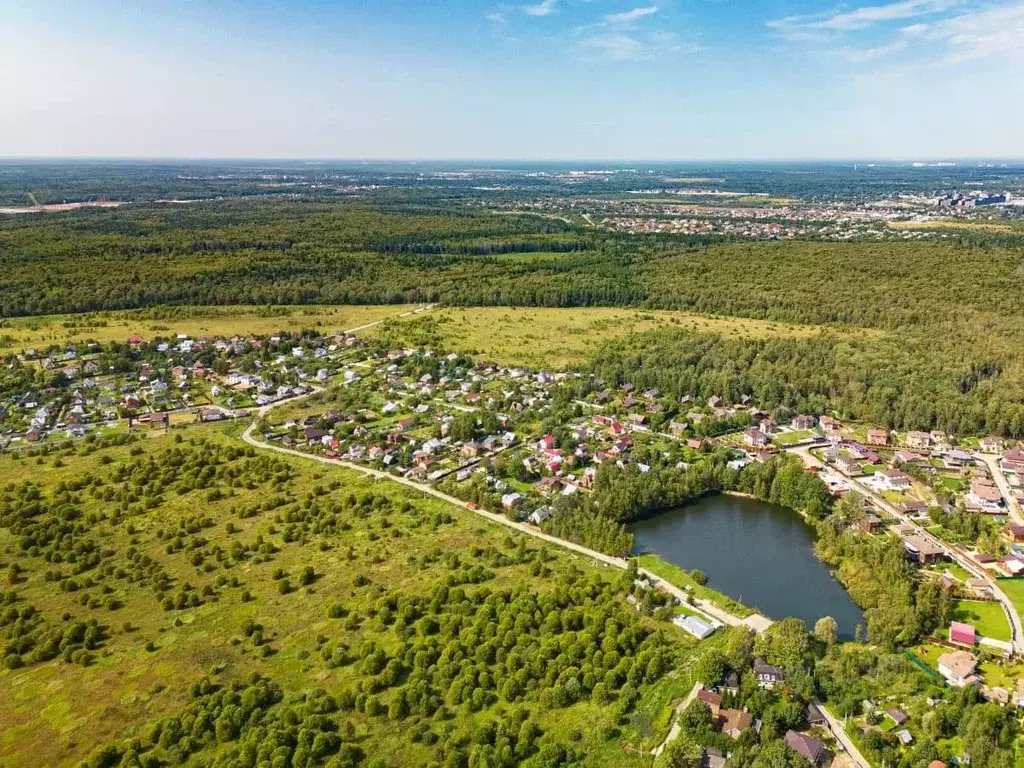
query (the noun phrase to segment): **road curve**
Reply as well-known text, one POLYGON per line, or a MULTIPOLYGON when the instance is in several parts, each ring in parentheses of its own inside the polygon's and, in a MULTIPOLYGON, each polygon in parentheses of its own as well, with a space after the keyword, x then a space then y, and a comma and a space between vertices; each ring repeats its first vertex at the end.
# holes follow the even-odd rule
POLYGON ((999 490, 1006 502, 1007 511, 1016 524, 1024 524, 1024 515, 1000 467, 1000 456, 991 454, 980 454, 976 453, 975 458, 985 462, 999 490))
MULTIPOLYGON (((950 545, 933 535, 908 517, 881 495, 856 479, 843 475, 844 479, 859 493, 870 499, 890 516, 914 528, 915 533, 944 550, 949 557, 973 575, 986 581, 994 596, 1001 604, 1010 624, 1012 636, 1011 643, 1014 653, 1024 652, 1024 626, 1015 607, 989 572, 975 563, 950 545)), ((808 467, 821 467, 825 466, 821 460, 811 454, 810 449, 817 446, 805 446, 793 447, 787 451, 798 455, 808 467)))

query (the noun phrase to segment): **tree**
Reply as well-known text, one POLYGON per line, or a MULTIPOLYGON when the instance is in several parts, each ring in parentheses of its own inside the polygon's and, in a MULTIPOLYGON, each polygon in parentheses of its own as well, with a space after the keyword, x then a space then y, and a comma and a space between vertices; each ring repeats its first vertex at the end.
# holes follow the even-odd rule
POLYGON ((716 650, 712 650, 704 655, 699 661, 695 669, 696 678, 708 686, 712 686, 716 685, 721 681, 726 669, 726 661, 722 654, 716 650))
POLYGON ((961 726, 965 753, 970 755, 972 768, 1007 768, 1013 764, 1013 754, 1012 750, 1013 738, 1012 728, 1007 720, 1006 713, 997 704, 979 704, 969 709, 961 726))
POLYGON ((836 621, 832 617, 826 616, 817 620, 814 627, 814 635, 817 640, 829 647, 835 644, 838 638, 838 626, 836 621))
POLYGON ((770 663, 782 666, 788 670, 802 667, 804 658, 808 648, 808 634, 804 621, 791 617, 774 623, 763 633, 755 639, 755 651, 770 663))
POLYGON ((705 731, 714 727, 714 718, 710 709, 705 703, 699 700, 695 699, 680 714, 678 720, 679 725, 685 732, 693 734, 705 731))

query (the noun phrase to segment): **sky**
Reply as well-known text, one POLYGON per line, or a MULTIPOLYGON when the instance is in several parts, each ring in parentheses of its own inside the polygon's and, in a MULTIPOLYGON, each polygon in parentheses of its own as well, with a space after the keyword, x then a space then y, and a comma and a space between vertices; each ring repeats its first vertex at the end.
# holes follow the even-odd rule
POLYGON ((1024 0, 911 0, 835 3, 812 0, 354 0, 134 0, 0 0, 0 157, 100 157, 603 160, 1024 158, 1024 0))

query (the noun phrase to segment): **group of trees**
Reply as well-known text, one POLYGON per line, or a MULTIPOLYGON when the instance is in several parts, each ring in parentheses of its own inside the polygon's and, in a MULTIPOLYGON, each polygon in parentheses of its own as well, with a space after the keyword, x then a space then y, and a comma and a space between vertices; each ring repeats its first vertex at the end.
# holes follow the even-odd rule
POLYGON ((655 387, 672 396, 692 395, 699 400, 718 395, 728 402, 738 402, 746 394, 764 410, 820 414, 835 411, 846 418, 866 421, 896 429, 939 429, 958 435, 982 435, 989 432, 1024 437, 1024 380, 1016 377, 1017 352, 1010 340, 991 337, 973 338, 962 329, 956 332, 916 327, 901 333, 863 337, 828 333, 806 338, 728 338, 712 333, 672 329, 647 332, 604 347, 591 361, 591 369, 611 385, 629 381, 639 389, 655 387))
POLYGON ((898 690, 906 698, 914 697, 919 701, 930 696, 939 702, 922 712, 913 712, 919 717, 922 734, 909 749, 902 750, 894 734, 871 728, 859 737, 859 748, 872 763, 909 768, 926 765, 935 759, 948 762, 954 754, 947 743, 952 739, 962 740, 962 753, 970 755, 971 764, 994 768, 1008 768, 1014 764, 1019 726, 1012 710, 984 702, 977 687, 950 688, 942 686, 926 676, 904 655, 862 646, 844 648, 842 653, 830 653, 818 661, 815 671, 815 685, 834 713, 842 716, 863 714, 880 719, 882 714, 863 713, 863 701, 877 700, 880 692, 898 690))
POLYGON ((835 567, 837 576, 857 604, 864 609, 867 625, 867 641, 890 651, 915 642, 920 636, 930 634, 949 623, 952 598, 937 580, 922 578, 917 570, 907 559, 903 542, 897 537, 864 536, 855 529, 847 527, 849 520, 862 513, 862 499, 852 495, 840 501, 833 516, 816 523, 817 533, 816 552, 823 561, 835 567))
POLYGON ((777 338, 724 339, 716 334, 656 333, 599 354, 594 364, 613 381, 616 372, 667 391, 735 398, 749 393, 762 408, 789 407, 818 414, 828 408, 892 427, 937 428, 956 433, 996 432, 1024 436, 1024 378, 1020 377, 1022 332, 1017 320, 1021 247, 984 243, 742 243, 689 246, 675 239, 629 237, 599 230, 578 229, 553 218, 493 215, 460 207, 411 208, 406 205, 270 201, 243 205, 231 203, 165 212, 157 225, 146 209, 97 212, 82 219, 23 219, 0 228, 4 267, 0 280, 0 315, 8 316, 178 304, 273 304, 439 302, 463 305, 590 306, 620 305, 683 309, 768 320, 823 324, 836 330, 827 335, 781 332, 777 338), (531 260, 502 255, 530 251, 558 251, 558 258, 531 260), (877 330, 850 334, 837 327, 851 325, 877 330))
MULTIPOLYGON (((142 738, 102 747, 87 765, 157 765, 168 759, 177 763, 208 749, 213 765, 261 766, 265 761, 292 766, 353 766, 362 759, 351 716, 401 725, 409 743, 427 746, 440 764, 455 766, 559 765, 572 760, 571 746, 544 739, 536 712, 586 701, 612 706, 623 719, 637 703, 642 689, 660 679, 674 664, 678 648, 623 606, 612 584, 569 569, 543 595, 523 585, 513 590, 439 586, 425 594, 389 592, 377 599, 367 617, 371 632, 383 633, 379 641, 369 632, 353 642, 351 633, 333 633, 342 639, 321 638, 321 657, 329 668, 346 667, 358 680, 349 687, 329 693, 319 689, 290 696, 264 678, 219 687, 204 679, 193 687, 194 700, 181 711, 157 721, 142 738)), ((341 607, 330 614, 340 619, 349 612, 341 607)), ((262 627, 254 625, 245 632, 262 634, 262 627)))
POLYGON ((588 506, 596 513, 618 521, 626 522, 691 502, 711 493, 734 491, 747 494, 819 518, 827 512, 830 502, 827 488, 820 479, 805 472, 798 459, 788 456, 781 456, 769 462, 749 464, 741 469, 730 468, 723 456, 710 457, 706 460, 682 469, 671 466, 656 466, 645 472, 633 465, 622 467, 609 463, 601 465, 597 473, 588 506))

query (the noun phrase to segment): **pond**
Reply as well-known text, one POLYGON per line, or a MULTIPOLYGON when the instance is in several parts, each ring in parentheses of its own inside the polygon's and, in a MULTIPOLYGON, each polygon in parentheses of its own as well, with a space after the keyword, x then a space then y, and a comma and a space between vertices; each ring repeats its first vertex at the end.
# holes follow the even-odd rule
POLYGON ((818 618, 829 615, 837 621, 841 639, 852 639, 857 624, 864 623, 863 614, 825 564, 816 559, 813 552, 814 533, 795 512, 772 504, 730 495, 714 495, 688 506, 666 512, 630 525, 638 550, 652 552, 664 560, 689 570, 696 568, 707 573, 709 586, 775 619, 793 616, 804 620, 810 630, 818 618))

